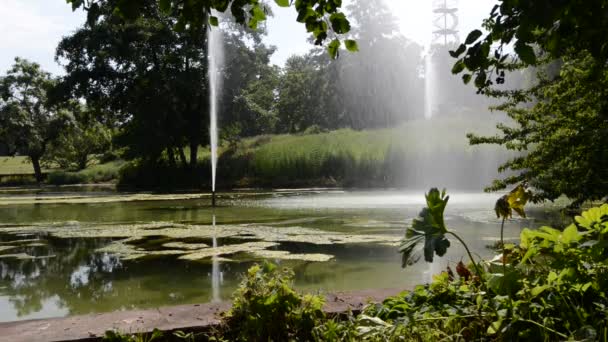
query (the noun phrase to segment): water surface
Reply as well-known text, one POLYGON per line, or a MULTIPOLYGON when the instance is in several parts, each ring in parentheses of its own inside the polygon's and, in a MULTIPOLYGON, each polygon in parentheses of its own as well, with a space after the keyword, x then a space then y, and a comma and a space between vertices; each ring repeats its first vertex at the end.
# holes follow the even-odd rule
MULTIPOLYGON (((431 275, 463 259, 464 251, 454 240, 448 254, 431 265, 422 262, 403 270, 395 243, 402 236, 408 223, 424 205, 424 194, 395 191, 304 190, 299 191, 248 192, 221 194, 219 208, 210 208, 209 196, 189 195, 140 196, 135 194, 118 195, 112 192, 16 194, 0 194, 0 321, 9 321, 213 301, 228 299, 248 267, 264 259, 258 253, 271 253, 271 261, 294 268, 298 289, 320 292, 383 288, 406 288, 431 280, 431 275), (231 253, 190 260, 184 260, 199 245, 203 252, 215 248, 237 247, 231 253), (242 243, 273 245, 257 252, 253 249, 238 250, 242 243), (182 253, 179 248, 190 248, 182 253)), ((492 210, 497 194, 454 193, 451 197, 446 216, 448 226, 463 236, 477 256, 487 257, 493 253, 487 246, 496 243, 500 225, 492 210)), ((508 221, 505 231, 506 239, 515 240, 524 227, 537 225, 546 218, 544 208, 531 209, 533 219, 508 221)))

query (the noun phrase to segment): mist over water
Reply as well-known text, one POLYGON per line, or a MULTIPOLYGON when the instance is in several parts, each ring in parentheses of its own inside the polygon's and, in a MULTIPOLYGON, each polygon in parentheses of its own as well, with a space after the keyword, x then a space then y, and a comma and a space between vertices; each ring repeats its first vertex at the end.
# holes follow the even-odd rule
POLYGON ((209 29, 207 42, 208 62, 209 97, 210 127, 209 131, 210 135, 211 160, 212 176, 212 191, 215 192, 216 188, 216 175, 218 155, 218 126, 217 121, 219 99, 221 95, 222 81, 221 73, 224 62, 224 50, 222 33, 220 29, 210 27, 209 29))

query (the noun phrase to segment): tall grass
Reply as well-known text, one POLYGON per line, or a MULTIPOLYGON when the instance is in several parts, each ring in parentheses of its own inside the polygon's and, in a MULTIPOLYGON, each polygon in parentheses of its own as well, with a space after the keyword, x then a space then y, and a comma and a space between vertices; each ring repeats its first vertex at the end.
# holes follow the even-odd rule
MULTIPOLYGON (((473 131, 491 135, 493 124, 482 121, 474 124, 470 121, 442 119, 438 121, 422 121, 412 122, 396 128, 361 131, 345 129, 324 133, 293 135, 267 135, 244 139, 234 146, 222 146, 218 167, 219 184, 227 188, 238 186, 286 187, 293 186, 331 186, 426 187, 433 185, 464 189, 468 188, 480 190, 496 176, 496 167, 508 156, 495 147, 470 147, 466 138, 466 132, 473 131)), ((137 161, 126 167, 121 177, 120 185, 142 187, 208 187, 210 174, 208 152, 204 150, 200 154, 199 163, 195 169, 186 166, 174 167, 165 162, 146 166, 137 161)))

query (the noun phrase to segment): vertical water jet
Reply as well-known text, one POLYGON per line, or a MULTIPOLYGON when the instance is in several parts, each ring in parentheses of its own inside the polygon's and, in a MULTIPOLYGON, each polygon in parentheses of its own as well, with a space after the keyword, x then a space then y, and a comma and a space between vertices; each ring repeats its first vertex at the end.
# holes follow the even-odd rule
POLYGON ((216 200, 215 196, 216 188, 216 180, 218 153, 218 123, 217 119, 218 111, 219 98, 221 94, 222 78, 221 74, 224 60, 224 50, 222 32, 218 27, 213 28, 209 25, 207 40, 208 70, 209 96, 209 102, 210 124, 209 130, 211 154, 212 192, 212 206, 216 206, 216 200))

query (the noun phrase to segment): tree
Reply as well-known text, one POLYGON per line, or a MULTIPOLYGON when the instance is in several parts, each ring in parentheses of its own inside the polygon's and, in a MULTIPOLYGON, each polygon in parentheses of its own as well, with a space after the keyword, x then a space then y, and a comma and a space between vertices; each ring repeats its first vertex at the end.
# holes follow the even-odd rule
POLYGON ((495 182, 489 190, 499 190, 516 183, 525 182, 532 186, 537 200, 553 200, 563 194, 576 201, 572 205, 577 205, 587 200, 598 200, 608 196, 608 102, 608 68, 604 61, 595 59, 590 52, 582 51, 563 56, 563 63, 555 64, 539 69, 538 84, 529 90, 511 91, 491 91, 492 95, 504 98, 505 102, 494 109, 505 111, 513 121, 512 125, 502 124, 497 127, 503 134, 492 137, 483 137, 468 135, 472 144, 497 144, 520 153, 518 157, 512 159, 501 166, 501 170, 512 170, 515 174, 495 182))
POLYGON ((47 152, 48 146, 59 134, 66 121, 66 115, 65 111, 50 106, 48 100, 48 94, 55 82, 47 72, 43 71, 38 64, 19 58, 15 58, 15 63, 5 76, 0 77, 0 143, 6 146, 10 155, 21 154, 28 156, 31 160, 34 170, 35 177, 38 182, 42 182, 41 160, 47 152))
POLYGON ((548 0, 532 1, 508 0, 499 0, 499 4, 495 5, 483 26, 487 32, 484 36, 481 30, 474 30, 467 37, 464 43, 451 53, 453 57, 459 58, 454 66, 453 73, 465 72, 462 79, 467 83, 473 78, 476 87, 484 91, 494 83, 492 76, 496 77, 495 81, 499 84, 504 82, 505 72, 515 67, 537 65, 539 53, 547 54, 552 58, 560 58, 568 55, 571 50, 586 51, 599 62, 606 62, 608 58, 608 45, 605 38, 608 34, 608 0, 588 1, 565 0, 561 1, 548 0), (512 66, 512 56, 519 56, 520 65, 512 66))
POLYGON ((369 1, 357 0, 350 3, 347 7, 348 16, 353 22, 352 30, 344 37, 349 41, 357 41, 358 53, 343 55, 338 60, 332 60, 319 50, 315 52, 316 61, 321 67, 327 83, 326 90, 331 114, 339 117, 340 125, 358 129, 382 127, 391 127, 401 122, 421 116, 424 98, 421 74, 422 62, 422 47, 404 37, 400 32, 398 20, 382 0, 373 0, 369 1))
POLYGON ((277 130, 280 132, 292 133, 301 132, 313 125, 327 127, 327 121, 333 113, 329 113, 324 105, 323 100, 324 89, 326 84, 322 78, 322 73, 318 66, 312 59, 307 56, 292 56, 287 61, 280 79, 280 84, 278 90, 278 99, 276 105, 278 115, 277 130))
POLYGON ((278 84, 279 67, 270 65, 270 58, 277 48, 270 46, 266 46, 263 42, 263 37, 266 33, 265 27, 261 26, 254 30, 239 25, 229 18, 222 18, 222 30, 224 38, 224 46, 226 59, 223 74, 222 98, 219 118, 221 131, 225 131, 229 126, 234 133, 238 132, 241 136, 250 136, 265 133, 272 133, 276 119, 274 110, 275 94, 278 84))
POLYGON ((83 27, 61 41, 57 50, 57 59, 68 61, 65 66, 67 73, 60 84, 65 98, 84 98, 92 109, 100 113, 112 113, 113 120, 121 124, 121 134, 116 141, 128 147, 128 156, 140 157, 149 162, 158 162, 166 155, 170 163, 175 164, 179 156, 182 163, 194 168, 197 163, 198 147, 206 140, 208 117, 207 62, 207 31, 203 29, 194 29, 178 31, 171 29, 178 20, 175 13, 166 15, 154 0, 140 1, 142 14, 138 20, 126 21, 113 10, 121 0, 97 1, 95 11, 89 10, 89 18, 83 27), (190 151, 189 161, 185 156, 183 149, 187 145, 190 151))
POLYGON ((111 145, 112 133, 112 129, 104 124, 98 121, 94 115, 84 106, 80 104, 74 104, 68 124, 64 127, 56 139, 51 143, 51 147, 48 154, 44 159, 65 169, 81 170, 87 167, 96 155, 108 151, 111 145))
MULTIPOLYGON (((258 24, 266 19, 268 9, 262 0, 158 0, 158 7, 166 14, 175 14, 177 19, 173 24, 173 28, 177 31, 182 31, 189 28, 199 30, 208 25, 217 26, 219 21, 214 12, 225 13, 229 7, 231 13, 237 23, 246 25, 253 29, 257 28, 258 24)), ((320 45, 331 36, 335 36, 347 33, 350 29, 350 24, 340 9, 342 5, 342 0, 301 0, 295 1, 289 0, 274 0, 280 7, 288 7, 293 5, 298 13, 297 21, 304 24, 308 32, 313 33, 315 44, 320 45)), ((124 18, 132 20, 146 16, 149 4, 148 0, 131 0, 114 2, 113 9, 124 18)), ((96 17, 105 0, 65 0, 72 5, 73 10, 83 6, 89 13, 89 17, 96 17)), ((335 57, 342 42, 336 38, 329 44, 328 49, 331 55, 335 57)), ((351 41, 346 41, 347 47, 353 47, 355 43, 351 41)))

